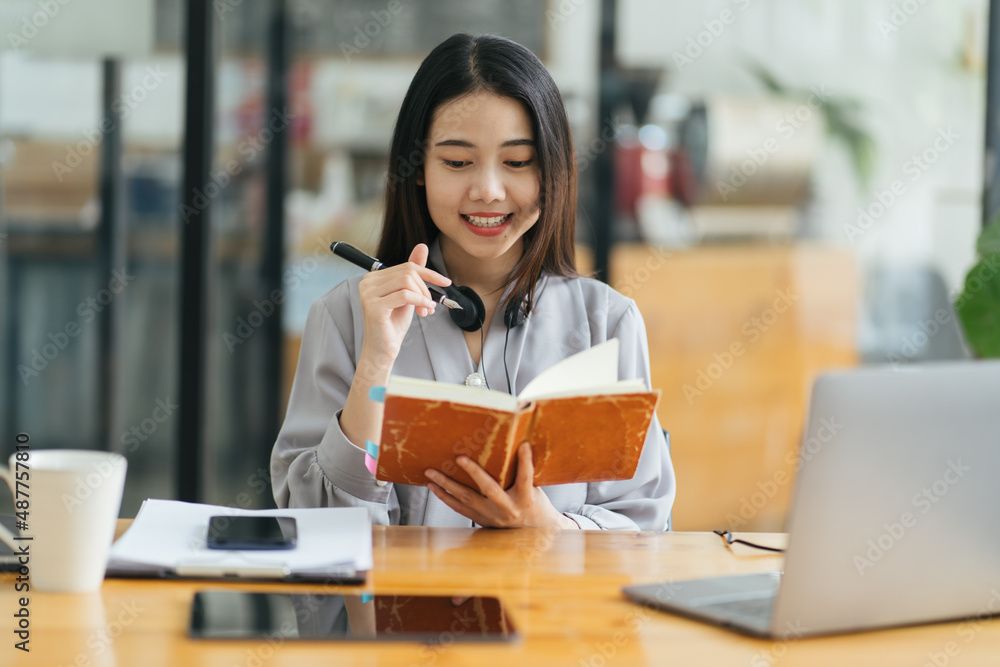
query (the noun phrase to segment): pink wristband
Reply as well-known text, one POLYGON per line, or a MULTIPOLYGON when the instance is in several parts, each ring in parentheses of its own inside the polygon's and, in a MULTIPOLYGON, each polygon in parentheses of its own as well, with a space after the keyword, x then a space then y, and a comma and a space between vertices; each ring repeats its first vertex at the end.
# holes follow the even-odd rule
POLYGON ((376 475, 377 465, 377 461, 375 457, 378 455, 378 445, 369 440, 366 440, 366 445, 365 466, 372 475, 376 475))

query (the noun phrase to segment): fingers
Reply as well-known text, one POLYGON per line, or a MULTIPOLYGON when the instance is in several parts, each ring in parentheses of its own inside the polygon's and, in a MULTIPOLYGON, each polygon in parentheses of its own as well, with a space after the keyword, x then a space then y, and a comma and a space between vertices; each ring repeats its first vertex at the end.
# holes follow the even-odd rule
POLYGON ((518 467, 514 486, 511 491, 516 494, 521 495, 532 492, 534 488, 534 474, 533 461, 530 444, 524 441, 519 448, 518 453, 518 467))
POLYGON ((450 279, 426 267, 429 254, 429 248, 424 244, 420 243, 415 246, 410 255, 408 260, 413 266, 421 280, 440 286, 446 286, 452 284, 450 279))
POLYGON ((486 471, 474 461, 466 456, 461 456, 456 459, 458 464, 473 480, 479 488, 479 492, 436 470, 429 469, 424 472, 431 482, 427 487, 452 509, 483 526, 504 527, 520 525, 521 513, 508 495, 486 471))
POLYGON ((477 463, 463 454, 456 459, 457 464, 469 475, 476 484, 479 489, 481 495, 496 504, 501 506, 509 504, 507 495, 497 482, 477 463))
POLYGON ((433 309, 436 304, 433 300, 430 292, 424 282, 413 271, 405 269, 397 271, 397 266, 390 269, 370 273, 363 277, 359 287, 360 293, 363 301, 373 304, 380 302, 384 306, 395 308, 404 305, 411 305, 433 309))
POLYGON ((392 310, 408 305, 420 308, 425 308, 433 311, 436 306, 434 301, 420 293, 404 289, 395 291, 391 291, 381 296, 371 296, 370 303, 374 306, 384 308, 388 310, 392 310))
POLYGON ((432 469, 428 469, 425 474, 430 480, 449 494, 463 503, 470 506, 475 506, 478 502, 483 500, 482 494, 444 474, 432 469))
POLYGON ((408 261, 416 264, 422 267, 425 267, 429 254, 429 249, 427 245, 419 242, 413 249, 410 254, 408 261))
POLYGON ((579 528, 575 521, 563 515, 556 509, 543 491, 533 485, 534 471, 531 446, 526 441, 518 448, 518 468, 514 484, 507 492, 480 466, 467 456, 460 456, 455 460, 480 489, 479 493, 467 486, 436 470, 428 469, 424 472, 431 481, 427 486, 438 498, 454 511, 472 520, 480 525, 500 528, 521 527, 550 528, 579 528))
POLYGON ((441 501, 454 511, 468 518, 481 526, 487 526, 491 525, 490 521, 477 511, 467 505, 462 503, 454 496, 450 494, 437 484, 430 482, 427 486, 441 501))

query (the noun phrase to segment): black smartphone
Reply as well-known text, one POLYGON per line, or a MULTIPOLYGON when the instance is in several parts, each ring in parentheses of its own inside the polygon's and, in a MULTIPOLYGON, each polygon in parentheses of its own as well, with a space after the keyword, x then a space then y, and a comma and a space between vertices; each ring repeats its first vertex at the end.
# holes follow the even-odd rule
POLYGON ((212 516, 209 520, 207 540, 207 546, 211 549, 242 550, 273 550, 294 548, 297 542, 297 531, 296 520, 292 517, 232 516, 212 516))
POLYGON ((447 645, 458 642, 510 642, 519 640, 519 636, 505 608, 497 598, 485 597, 360 594, 275 593, 212 590, 197 592, 193 600, 189 631, 191 637, 201 639, 267 640, 272 643, 288 640, 357 641, 405 641, 447 645))

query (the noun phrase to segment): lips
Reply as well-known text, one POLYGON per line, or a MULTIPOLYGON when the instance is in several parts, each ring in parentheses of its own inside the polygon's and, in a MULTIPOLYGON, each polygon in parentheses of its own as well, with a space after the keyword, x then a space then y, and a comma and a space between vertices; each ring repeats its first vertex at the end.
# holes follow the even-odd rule
POLYGON ((513 216, 513 213, 503 214, 493 214, 486 213, 477 215, 469 214, 459 214, 465 224, 467 229, 477 236, 488 237, 498 236, 504 232, 513 216))

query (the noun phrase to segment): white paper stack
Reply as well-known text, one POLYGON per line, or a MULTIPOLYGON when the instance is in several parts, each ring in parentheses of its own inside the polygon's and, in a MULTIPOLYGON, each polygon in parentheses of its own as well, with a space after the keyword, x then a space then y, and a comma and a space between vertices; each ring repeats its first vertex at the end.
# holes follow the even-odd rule
POLYGON ((323 508, 252 510, 166 500, 148 499, 143 504, 132 525, 112 547, 107 571, 109 576, 187 577, 277 579, 292 581, 336 581, 343 582, 363 580, 366 572, 372 567, 372 531, 368 511, 363 508, 323 508), (288 550, 252 551, 208 549, 206 544, 209 518, 216 515, 231 516, 287 516, 296 518, 298 533, 298 546, 288 550))

